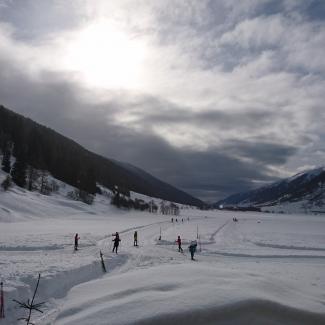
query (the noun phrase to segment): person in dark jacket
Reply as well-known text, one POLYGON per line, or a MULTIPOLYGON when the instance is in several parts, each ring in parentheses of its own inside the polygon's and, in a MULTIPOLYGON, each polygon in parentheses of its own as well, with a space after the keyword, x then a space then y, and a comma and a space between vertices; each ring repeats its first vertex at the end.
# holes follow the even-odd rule
POLYGON ((192 241, 189 247, 188 247, 191 254, 191 260, 194 260, 194 255, 197 247, 197 243, 195 239, 194 241, 192 241))
POLYGON ((78 233, 76 233, 74 239, 74 249, 77 250, 78 250, 78 242, 80 238, 78 235, 78 233))
POLYGON ((178 249, 180 253, 181 251, 183 254, 183 250, 181 246, 181 239, 179 235, 176 241, 178 245, 178 249))
POLYGON ((118 232, 117 232, 114 234, 112 235, 116 237, 112 240, 114 243, 114 244, 112 252, 114 252, 114 249, 117 255, 117 249, 118 251, 119 242, 122 240, 120 240, 118 232))
POLYGON ((138 240, 137 242, 138 236, 137 231, 135 231, 134 234, 134 246, 138 246, 138 240))

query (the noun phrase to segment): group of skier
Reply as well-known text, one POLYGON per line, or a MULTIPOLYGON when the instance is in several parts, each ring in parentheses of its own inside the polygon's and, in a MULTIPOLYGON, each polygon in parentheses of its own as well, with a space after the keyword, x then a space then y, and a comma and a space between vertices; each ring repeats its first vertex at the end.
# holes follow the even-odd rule
MULTIPOLYGON (((111 235, 115 238, 113 238, 113 247, 112 252, 116 251, 115 252, 117 255, 119 244, 121 240, 117 231, 116 233, 111 235)), ((197 243, 194 239, 188 247, 191 254, 191 260, 194 260, 194 255, 197 247, 197 243)), ((78 233, 76 233, 74 239, 74 249, 78 251, 79 241, 80 237, 79 237, 78 233)), ((176 241, 178 245, 178 251, 182 253, 183 253, 182 245, 182 241, 179 235, 176 241)), ((134 233, 134 246, 138 246, 138 234, 136 230, 134 233)))
MULTIPOLYGON (((190 245, 188 247, 191 254, 191 260, 194 260, 194 255, 196 251, 197 245, 197 241, 195 240, 193 241, 191 241, 190 245)), ((178 245, 178 251, 182 253, 183 253, 182 244, 182 242, 180 237, 179 235, 176 241, 176 242, 178 245)))
MULTIPOLYGON (((114 250, 117 255, 117 251, 118 249, 119 243, 121 240, 119 236, 119 234, 117 231, 116 233, 111 235, 115 237, 112 241, 114 242, 112 253, 113 251, 114 253, 114 250)), ((138 235, 136 230, 134 233, 134 246, 138 246, 138 235)))
MULTIPOLYGON (((171 222, 173 223, 174 222, 174 218, 171 218, 171 222)), ((183 218, 181 219, 180 219, 182 223, 184 222, 184 218, 183 218)), ((176 217, 175 220, 176 224, 178 221, 178 220, 176 217)), ((188 216, 187 219, 188 222, 190 220, 188 216)))

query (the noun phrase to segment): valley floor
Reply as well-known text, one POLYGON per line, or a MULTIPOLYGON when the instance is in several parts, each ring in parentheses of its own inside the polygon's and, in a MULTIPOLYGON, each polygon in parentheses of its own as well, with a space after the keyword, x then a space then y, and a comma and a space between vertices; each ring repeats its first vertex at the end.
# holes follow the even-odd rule
POLYGON ((11 299, 25 301, 32 296, 38 273, 42 274, 36 302, 46 301, 42 314, 34 311, 32 319, 35 324, 81 325, 98 324, 296 324, 325 324, 325 218, 318 216, 286 215, 247 213, 235 213, 239 222, 233 222, 234 213, 183 209, 177 223, 171 221, 171 216, 145 213, 121 211, 107 205, 104 199, 97 198, 94 206, 90 207, 58 197, 23 196, 19 193, 11 193, 11 198, 3 196, 0 202, 0 263, 1 279, 4 283, 6 319, 0 320, 0 325, 24 323, 16 320, 25 314, 11 299), (191 261, 187 246, 199 233, 198 246, 195 261, 191 261), (112 232, 120 232, 121 242, 118 254, 112 253, 112 232), (75 232, 80 234, 80 248, 76 253, 73 249, 73 239, 75 232), (175 241, 178 235, 182 237, 184 253, 179 253, 175 241), (100 249, 104 254, 107 273, 103 273, 99 257, 100 249), (133 231, 138 230, 139 247, 133 247, 133 231), (25 207, 33 205, 33 213, 25 207))

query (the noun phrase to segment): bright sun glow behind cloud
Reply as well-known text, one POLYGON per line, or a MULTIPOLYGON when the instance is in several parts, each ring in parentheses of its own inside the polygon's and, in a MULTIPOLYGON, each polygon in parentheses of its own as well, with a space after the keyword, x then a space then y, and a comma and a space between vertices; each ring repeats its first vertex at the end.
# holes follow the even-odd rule
POLYGON ((144 62, 146 55, 146 47, 144 42, 138 39, 134 39, 122 31, 115 28, 107 22, 101 21, 92 24, 82 30, 72 37, 66 49, 64 63, 65 69, 79 73, 85 83, 91 86, 106 88, 116 88, 137 89, 142 82, 143 77, 144 62))

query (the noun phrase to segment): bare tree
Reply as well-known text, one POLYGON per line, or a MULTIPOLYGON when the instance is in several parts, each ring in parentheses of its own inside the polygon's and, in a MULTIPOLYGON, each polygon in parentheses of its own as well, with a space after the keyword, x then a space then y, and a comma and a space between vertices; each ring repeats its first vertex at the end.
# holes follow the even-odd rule
POLYGON ((28 311, 28 313, 27 317, 23 317, 18 319, 19 320, 25 320, 27 325, 33 325, 35 324, 30 321, 31 317, 32 311, 35 310, 41 313, 43 313, 44 312, 40 310, 40 308, 45 302, 35 304, 34 301, 36 295, 40 280, 40 275, 39 273, 38 278, 37 285, 36 285, 33 296, 31 302, 30 302, 28 298, 27 303, 26 303, 15 300, 12 301, 16 302, 21 308, 29 310, 28 311))
POLYGON ((40 173, 41 180, 40 187, 40 193, 43 194, 49 194, 48 176, 48 172, 44 170, 43 169, 40 173))

